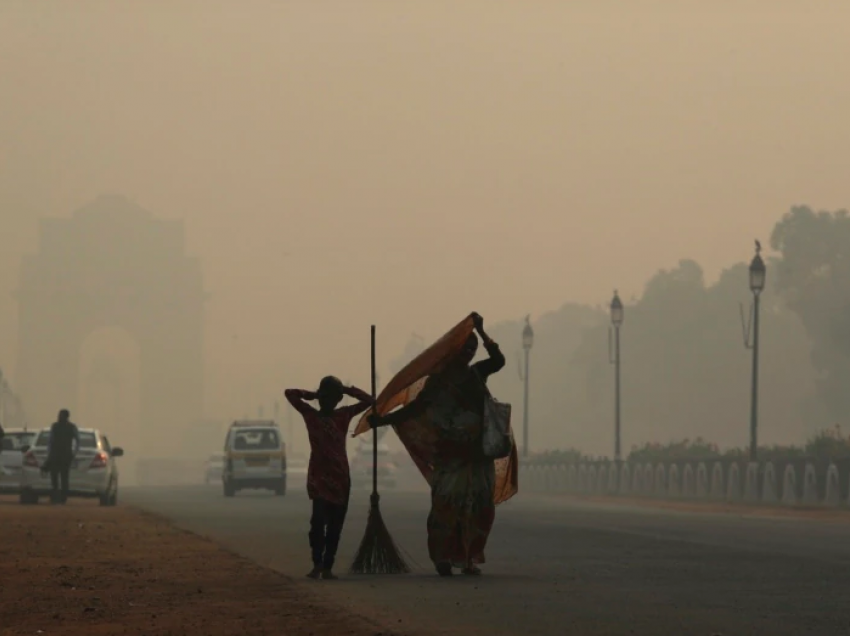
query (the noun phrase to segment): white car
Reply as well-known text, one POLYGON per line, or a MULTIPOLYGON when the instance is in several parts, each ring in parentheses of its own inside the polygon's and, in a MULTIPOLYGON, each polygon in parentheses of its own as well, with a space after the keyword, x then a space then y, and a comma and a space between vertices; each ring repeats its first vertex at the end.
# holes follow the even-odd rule
POLYGON ((5 432, 0 450, 0 494, 19 494, 21 485, 23 456, 32 444, 36 436, 36 432, 31 432, 21 429, 11 429, 5 432))
POLYGON ((239 491, 245 489, 270 489, 278 496, 285 496, 287 484, 286 446, 275 422, 260 420, 235 421, 228 431, 225 442, 225 465, 222 477, 223 492, 226 497, 232 497, 239 491))
POLYGON ((221 482, 223 476, 225 460, 225 453, 215 453, 208 458, 205 469, 205 484, 217 483, 221 482))
MULTIPOLYGON (((115 458, 123 456, 123 449, 111 446, 107 437, 97 430, 79 428, 79 446, 72 464, 69 476, 69 497, 98 498, 101 506, 113 506, 117 504, 118 494, 119 472, 115 458)), ((36 504, 40 496, 47 496, 52 492, 50 474, 42 474, 41 467, 47 459, 47 452, 50 429, 45 429, 39 432, 32 447, 24 454, 20 496, 20 504, 36 504)))

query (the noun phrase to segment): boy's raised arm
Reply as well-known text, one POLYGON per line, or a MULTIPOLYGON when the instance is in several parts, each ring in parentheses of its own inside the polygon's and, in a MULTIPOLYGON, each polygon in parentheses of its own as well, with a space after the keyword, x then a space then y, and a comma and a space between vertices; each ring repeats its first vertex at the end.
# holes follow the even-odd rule
POLYGON ((356 404, 345 407, 352 417, 364 412, 373 405, 373 400, 370 394, 354 386, 343 388, 343 393, 357 400, 356 404))
POLYGON ((314 408, 304 400, 314 400, 318 397, 315 392, 297 389, 287 389, 283 392, 285 397, 293 407, 301 414, 315 412, 314 408))

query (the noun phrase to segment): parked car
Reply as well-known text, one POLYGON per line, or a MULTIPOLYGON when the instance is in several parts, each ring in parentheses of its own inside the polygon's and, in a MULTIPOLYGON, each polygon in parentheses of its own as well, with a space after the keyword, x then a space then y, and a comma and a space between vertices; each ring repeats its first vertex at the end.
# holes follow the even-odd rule
POLYGON ((24 454, 31 446, 36 436, 36 432, 31 432, 21 429, 11 429, 5 432, 0 449, 0 494, 19 494, 21 485, 23 460, 24 454))
POLYGON ((222 478, 223 492, 226 497, 233 497, 240 489, 270 489, 278 496, 285 496, 287 486, 287 468, 286 447, 276 423, 272 421, 259 420, 234 421, 227 433, 224 446, 225 456, 225 464, 222 478))
POLYGON ((225 453, 215 453, 209 457, 206 463, 204 482, 208 485, 214 483, 218 483, 222 480, 225 462, 225 453))
MULTIPOLYGON (((373 481, 373 450, 372 441, 358 445, 350 464, 352 488, 371 488, 373 481)), ((379 488, 395 489, 397 484, 397 467, 391 456, 390 450, 386 444, 378 443, 377 475, 379 488)))
MULTIPOLYGON (((116 458, 125 455, 121 447, 112 447, 107 437, 97 429, 81 429, 79 431, 79 443, 69 476, 69 497, 98 498, 101 506, 115 506, 118 499, 119 473, 116 458)), ((50 474, 43 474, 41 468, 46 460, 50 430, 45 428, 39 432, 32 446, 24 455, 23 460, 20 499, 20 504, 36 504, 41 496, 48 496, 51 492, 50 474)))

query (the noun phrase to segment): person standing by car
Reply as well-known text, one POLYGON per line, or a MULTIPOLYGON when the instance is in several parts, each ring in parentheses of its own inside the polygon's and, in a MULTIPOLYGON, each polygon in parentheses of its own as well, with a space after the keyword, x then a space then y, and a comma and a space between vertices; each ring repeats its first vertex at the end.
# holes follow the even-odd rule
POLYGON ((70 412, 66 409, 62 409, 58 415, 58 420, 51 427, 48 445, 48 454, 45 468, 50 472, 52 489, 51 496, 52 503, 66 504, 69 491, 69 475, 71 466, 79 446, 79 434, 77 426, 70 419, 70 412))
POLYGON ((337 578, 332 572, 336 554, 348 507, 351 485, 350 472, 346 448, 347 433, 351 420, 372 406, 373 400, 369 394, 355 387, 345 387, 339 379, 333 376, 327 376, 321 380, 319 388, 316 392, 288 388, 284 393, 285 397, 302 416, 306 425, 311 449, 307 479, 307 490, 312 503, 309 538, 313 562, 313 568, 307 576, 314 579, 332 580, 337 578), (358 403, 340 408, 336 408, 345 395, 355 398, 358 403), (318 400, 319 410, 305 401, 318 400))

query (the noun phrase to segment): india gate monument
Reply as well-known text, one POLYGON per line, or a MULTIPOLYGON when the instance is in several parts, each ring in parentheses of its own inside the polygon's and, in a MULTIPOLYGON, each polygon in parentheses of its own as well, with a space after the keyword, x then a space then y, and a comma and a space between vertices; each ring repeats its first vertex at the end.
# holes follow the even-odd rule
MULTIPOLYGON (((133 384, 138 397, 133 436, 137 449, 126 440, 128 451, 137 457, 169 457, 177 454, 185 432, 203 416, 204 384, 204 291, 200 262, 186 254, 183 221, 159 219, 121 196, 102 196, 65 218, 47 218, 40 221, 38 251, 24 258, 16 297, 19 305, 18 374, 20 390, 34 427, 50 426, 61 407, 71 409, 72 419, 77 419, 84 383, 99 380, 120 384, 120 371, 108 357, 97 356, 89 370, 81 368, 81 351, 89 336, 103 329, 118 329, 130 339, 138 352, 133 384)), ((116 422, 78 421, 79 426, 105 428, 114 439, 120 435, 111 431, 116 422)))

